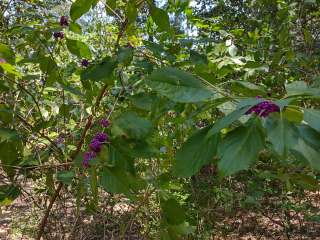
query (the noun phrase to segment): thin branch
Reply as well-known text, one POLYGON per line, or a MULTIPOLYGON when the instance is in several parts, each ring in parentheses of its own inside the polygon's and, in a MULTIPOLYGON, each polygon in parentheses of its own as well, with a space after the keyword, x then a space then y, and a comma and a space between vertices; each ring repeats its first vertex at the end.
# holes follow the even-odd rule
POLYGON ((122 17, 118 14, 106 3, 104 3, 105 7, 109 10, 122 22, 123 21, 122 17))
MULTIPOLYGON (((38 134, 42 137, 50 142, 55 148, 59 153, 60 154, 64 157, 64 153, 62 151, 53 140, 52 140, 47 136, 40 132, 35 132, 38 134)), ((28 127, 32 130, 34 129, 34 126, 32 125, 26 120, 21 116, 18 114, 16 115, 19 120, 28 127)))

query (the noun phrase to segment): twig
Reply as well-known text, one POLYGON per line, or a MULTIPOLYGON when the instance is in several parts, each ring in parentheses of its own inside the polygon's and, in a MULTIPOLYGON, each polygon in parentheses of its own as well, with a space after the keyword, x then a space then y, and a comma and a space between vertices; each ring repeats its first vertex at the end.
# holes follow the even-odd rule
POLYGON ((138 213, 140 209, 144 204, 148 202, 149 198, 156 190, 155 188, 150 191, 150 192, 145 194, 142 200, 138 206, 137 206, 132 215, 131 219, 130 219, 128 224, 126 225, 124 229, 121 237, 119 238, 121 239, 125 239, 125 235, 128 229, 131 229, 131 227, 135 218, 138 213))
POLYGON ((115 12, 107 3, 104 3, 105 7, 109 9, 120 21, 124 21, 123 20, 120 15, 115 12))
POLYGON ((19 170, 29 170, 27 169, 37 170, 48 169, 52 168, 65 167, 70 165, 74 163, 72 162, 67 162, 65 163, 58 164, 52 165, 48 165, 48 164, 36 166, 26 166, 26 167, 15 165, 0 164, 1 167, 8 167, 13 168, 19 170))
MULTIPOLYGON (((57 146, 58 145, 47 136, 40 132, 35 132, 38 134, 42 137, 49 141, 55 148, 59 153, 60 154, 63 156, 64 156, 64 154, 61 149, 57 146)), ((28 127, 32 130, 33 129, 35 128, 26 120, 21 116, 18 114, 16 115, 19 120, 28 127)))

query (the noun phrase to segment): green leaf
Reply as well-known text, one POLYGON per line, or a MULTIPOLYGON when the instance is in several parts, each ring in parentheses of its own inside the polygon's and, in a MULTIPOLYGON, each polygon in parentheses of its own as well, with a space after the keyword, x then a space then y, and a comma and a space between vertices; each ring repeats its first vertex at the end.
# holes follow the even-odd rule
POLYGON ((183 223, 185 220, 185 212, 180 205, 176 200, 171 198, 171 199, 165 201, 161 203, 161 207, 163 211, 164 216, 168 223, 173 225, 177 225, 183 223))
POLYGON ((132 60, 133 58, 133 49, 129 48, 121 48, 118 53, 117 59, 120 64, 121 62, 124 66, 128 66, 132 60))
POLYGON ((141 179, 132 175, 130 173, 118 168, 104 168, 101 173, 100 176, 100 184, 106 191, 114 193, 123 193, 129 195, 135 191, 136 191, 144 187, 145 187, 145 182, 141 179))
POLYGON ((134 1, 130 1, 127 3, 126 14, 126 15, 128 19, 129 24, 134 23, 136 19, 138 14, 137 10, 137 6, 136 8, 134 1))
POLYGON ((231 81, 231 86, 233 91, 244 94, 246 96, 250 97, 254 97, 260 95, 266 95, 266 91, 264 88, 264 87, 256 85, 250 82, 244 81, 231 81))
POLYGON ((76 0, 71 6, 70 11, 70 15, 72 20, 75 21, 81 17, 84 14, 89 11, 92 5, 93 1, 91 0, 76 0))
POLYGON ((159 27, 160 31, 165 31, 170 29, 170 24, 169 17, 166 11, 160 8, 155 7, 157 6, 152 5, 151 8, 151 16, 153 20, 156 24, 159 27))
POLYGON ((318 171, 320 171, 320 155, 319 148, 317 149, 314 148, 302 139, 298 139, 298 143, 296 145, 293 149, 301 153, 304 158, 309 162, 312 168, 318 171))
POLYGON ((273 148, 278 154, 284 158, 286 157, 289 151, 292 147, 294 147, 297 142, 298 137, 299 137, 297 129, 294 124, 288 121, 281 115, 280 116, 268 117, 267 121, 266 119, 267 138, 272 144, 273 148))
POLYGON ((62 182, 66 184, 71 184, 73 179, 75 176, 75 172, 73 171, 61 171, 57 173, 57 180, 62 182))
POLYGON ((127 176, 125 172, 115 168, 114 169, 104 168, 100 179, 100 184, 106 191, 114 193, 124 193, 126 194, 130 192, 130 187, 128 181, 127 176))
POLYGON ((197 64, 208 64, 208 60, 206 55, 200 54, 195 51, 191 50, 190 53, 190 59, 192 63, 197 64))
POLYGON ((170 99, 177 102, 200 102, 215 97, 216 93, 206 87, 201 81, 196 78, 191 74, 171 67, 164 67, 164 68, 156 70, 148 77, 147 83, 153 90, 170 99))
POLYGON ((312 109, 304 109, 304 121, 306 121, 309 125, 310 126, 319 132, 320 132, 320 110, 312 109))
POLYGON ((81 80, 84 81, 89 80, 100 81, 105 82, 111 84, 113 83, 113 79, 111 77, 113 73, 113 72, 117 65, 116 61, 108 57, 107 57, 99 64, 94 65, 84 70, 81 74, 81 80))
POLYGON ((12 185, 0 185, 0 206, 9 204, 18 197, 21 193, 20 188, 16 186, 12 185))
POLYGON ((260 125, 257 119, 253 120, 255 121, 251 121, 249 126, 241 126, 237 128, 228 134, 222 141, 221 147, 219 149, 219 155, 221 158, 218 164, 218 168, 224 176, 227 176, 242 170, 248 169, 249 166, 257 160, 259 152, 264 149, 265 142, 263 133, 260 125))
POLYGON ((82 30, 80 25, 75 22, 71 22, 73 23, 70 23, 69 28, 69 30, 73 32, 78 34, 82 34, 82 30))
POLYGON ((207 132, 208 134, 209 127, 200 130, 190 137, 176 153, 176 160, 174 168, 174 172, 175 176, 182 177, 189 177, 193 175, 199 171, 203 165, 210 163, 217 152, 217 146, 220 139, 220 135, 218 134, 212 136, 206 139, 207 132))
POLYGON ((140 139, 142 139, 146 137, 150 133, 152 129, 152 125, 150 121, 139 116, 134 112, 125 112, 121 114, 113 121, 111 132, 112 130, 113 136, 125 136, 129 138, 140 139))
POLYGON ((8 63, 0 63, 0 66, 6 73, 15 75, 16 77, 21 78, 22 76, 22 75, 16 68, 16 67, 8 63))
POLYGON ((232 123, 237 120, 247 112, 252 106, 261 101, 260 99, 251 99, 251 101, 246 102, 248 103, 243 103, 242 106, 231 113, 220 119, 215 122, 213 126, 208 132, 207 137, 209 137, 221 131, 222 129, 227 127, 232 123))
POLYGON ((320 137, 320 133, 314 130, 314 129, 307 125, 301 125, 297 127, 299 132, 300 138, 301 136, 303 140, 310 145, 315 149, 320 149, 320 140, 319 142, 320 137))
POLYGON ((89 48, 86 44, 82 42, 77 40, 67 39, 66 38, 66 42, 68 50, 73 54, 80 58, 87 58, 87 59, 91 58, 91 52, 89 48))
POLYGON ((161 99, 162 98, 155 94, 157 93, 140 93, 136 95, 134 95, 130 98, 132 103, 136 108, 147 111, 152 111, 156 109, 153 109, 156 105, 160 103, 161 99))
POLYGON ((23 145, 21 140, 14 139, 10 139, 10 141, 4 141, 0 143, 0 160, 3 166, 3 170, 5 171, 9 178, 13 178, 15 174, 15 169, 14 167, 18 166, 18 165, 22 159, 23 145))
POLYGON ((0 43, 0 59, 5 59, 6 62, 10 64, 14 64, 15 62, 15 55, 12 49, 8 46, 4 44, 0 43))
POLYGON ((287 94, 288 96, 303 95, 319 96, 320 94, 320 89, 318 88, 313 88, 308 86, 307 83, 306 83, 302 81, 294 81, 294 82, 287 84, 286 87, 287 94))
MULTIPOLYGON (((6 125, 10 124, 12 122, 13 118, 13 110, 10 109, 10 108, 3 104, 0 104, 0 123, 6 125)), ((0 128, 0 142, 1 140, 1 130, 4 128, 0 128)))
POLYGON ((298 109, 288 106, 282 112, 283 117, 287 119, 288 121, 296 123, 301 123, 303 119, 304 115, 303 112, 298 109))
POLYGON ((20 138, 18 132, 14 130, 5 128, 0 128, 0 142, 6 141, 10 141, 19 140, 20 138))

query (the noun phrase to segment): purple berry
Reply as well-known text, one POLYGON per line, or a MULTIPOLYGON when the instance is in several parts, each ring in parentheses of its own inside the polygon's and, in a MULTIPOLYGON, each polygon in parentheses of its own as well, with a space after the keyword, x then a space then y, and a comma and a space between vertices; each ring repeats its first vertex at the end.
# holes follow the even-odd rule
POLYGON ((2 58, 0 58, 0 64, 6 63, 6 60, 2 58))
POLYGON ((107 127, 111 124, 110 123, 108 119, 101 119, 100 124, 101 126, 106 128, 107 127))
POLYGON ((83 59, 81 62, 81 66, 84 67, 88 67, 89 65, 89 61, 87 59, 83 59))
POLYGON ((97 133, 94 138, 94 140, 96 140, 102 143, 106 142, 108 139, 108 135, 105 133, 97 133))
POLYGON ((95 152, 97 153, 101 151, 101 145, 104 143, 97 140, 98 139, 93 139, 89 145, 90 149, 95 152))
POLYGON ((65 27, 69 25, 68 20, 69 19, 65 16, 61 16, 60 21, 60 25, 64 27, 65 25, 65 27))
POLYGON ((54 34, 53 35, 56 40, 63 39, 64 37, 64 33, 60 31, 61 32, 54 32, 54 34))
POLYGON ((83 167, 87 168, 88 166, 89 168, 89 161, 94 158, 96 157, 96 153, 91 151, 87 152, 85 152, 83 156, 83 163, 82 161, 83 167))
POLYGON ((63 144, 64 140, 64 137, 62 136, 60 136, 55 140, 56 144, 63 144))
MULTIPOLYGON (((254 112, 256 114, 259 116, 263 117, 267 117, 270 113, 275 112, 280 112, 280 110, 279 106, 278 106, 270 100, 266 100, 254 106, 247 111, 246 114, 250 114, 254 112)), ((258 99, 262 97, 258 96, 256 98, 258 99)))

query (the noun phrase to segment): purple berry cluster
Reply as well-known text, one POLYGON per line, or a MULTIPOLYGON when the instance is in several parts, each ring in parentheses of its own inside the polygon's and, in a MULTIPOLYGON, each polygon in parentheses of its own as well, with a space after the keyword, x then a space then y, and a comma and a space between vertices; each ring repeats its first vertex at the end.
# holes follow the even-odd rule
POLYGON ((55 33, 53 35, 56 40, 63 39, 64 37, 64 33, 61 31, 57 32, 53 32, 55 33))
MULTIPOLYGON (((90 151, 85 152, 83 156, 83 167, 88 168, 90 160, 96 157, 99 152, 101 151, 102 147, 103 144, 108 143, 109 143, 109 138, 107 134, 103 132, 98 132, 91 141, 89 145, 90 151)), ((109 126, 110 124, 109 120, 105 118, 104 118, 100 120, 100 125, 105 128, 109 126)))
POLYGON ((97 133, 90 143, 89 145, 90 151, 84 153, 83 160, 83 165, 84 167, 88 167, 89 165, 89 161, 94 158, 96 157, 97 153, 99 153, 101 150, 103 144, 108 143, 108 136, 106 133, 100 132, 102 133, 97 133))
MULTIPOLYGON (((279 106, 274 103, 270 100, 265 100, 254 106, 247 111, 246 114, 250 114, 254 112, 255 113, 259 116, 263 117, 267 117, 270 113, 275 112, 280 112, 280 110, 279 106)), ((258 99, 262 97, 258 96, 256 98, 258 99)))
POLYGON ((100 125, 105 128, 106 128, 110 125, 110 121, 107 119, 101 119, 100 121, 100 125))
POLYGON ((83 165, 83 167, 88 168, 89 166, 89 161, 94 158, 96 157, 96 153, 92 151, 87 151, 89 152, 85 152, 83 158, 84 158, 82 163, 83 165))
POLYGON ((0 58, 0 64, 6 63, 6 60, 2 58, 0 58))
POLYGON ((68 19, 66 16, 61 16, 60 19, 60 24, 62 27, 66 27, 69 26, 68 19))
POLYGON ((86 59, 82 59, 81 64, 82 67, 88 67, 89 65, 89 61, 86 59))

